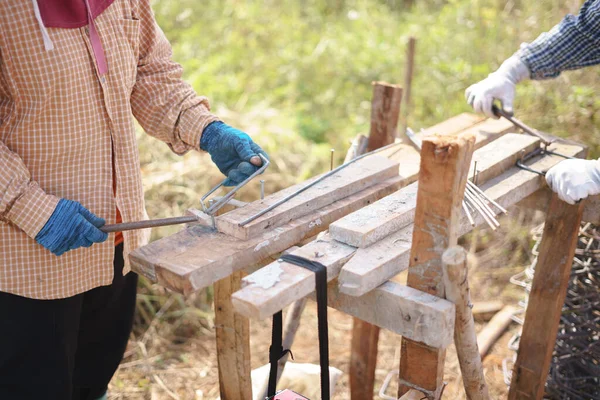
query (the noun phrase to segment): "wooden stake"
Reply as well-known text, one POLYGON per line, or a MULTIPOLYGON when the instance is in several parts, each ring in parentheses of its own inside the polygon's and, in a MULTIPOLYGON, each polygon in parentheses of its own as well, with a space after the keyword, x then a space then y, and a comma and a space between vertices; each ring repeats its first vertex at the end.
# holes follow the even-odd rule
POLYGON ((231 294, 239 289, 241 279, 244 275, 244 271, 237 271, 214 284, 215 321, 220 393, 221 400, 247 400, 252 398, 250 354, 249 329, 249 319, 234 312, 231 300, 231 294))
POLYGON ((406 55, 406 68, 404 84, 403 108, 401 129, 400 134, 401 139, 406 143, 408 143, 408 139, 405 132, 408 125, 408 119, 410 108, 410 106, 412 83, 414 72, 415 55, 416 37, 410 36, 408 41, 406 55))
MULTIPOLYGON (((372 399, 374 389, 377 348, 380 328, 354 317, 351 347, 350 384, 351 400, 357 400, 372 399)), ((371 124, 367 151, 371 151, 390 144, 395 141, 400 112, 400 107, 403 92, 401 87, 383 82, 374 82, 371 115, 371 124)))
POLYGON ((370 132, 367 151, 371 151, 395 142, 403 90, 399 86, 383 82, 373 82, 373 91, 370 132))
POLYGON ((545 225, 526 313, 519 349, 508 398, 513 399, 542 399, 556 338, 561 312, 564 302, 569 281, 572 262, 577 242, 584 205, 584 201, 574 206, 560 200, 557 195, 553 194, 547 211, 545 225))
POLYGON ((468 271, 466 251, 462 247, 456 246, 450 248, 444 252, 442 259, 444 270, 444 280, 446 299, 454 303, 456 315, 454 333, 454 340, 461 370, 465 390, 468 400, 484 400, 490 398, 483 373, 482 361, 478 350, 477 339, 472 312, 468 279, 468 271))
MULTIPOLYGON (((241 281, 245 274, 244 270, 240 270, 214 283, 215 328, 216 332, 216 346, 219 378, 220 398, 224 400, 246 400, 252 398, 251 370, 250 335, 249 319, 235 312, 230 296, 241 287, 241 281)), ((235 204, 229 204, 219 210, 218 214, 225 213, 235 208, 235 204)))
MULTIPOLYGON (((444 297, 442 261, 442 253, 446 248, 456 245, 461 213, 461 206, 475 140, 473 136, 435 136, 423 139, 418 192, 407 285, 439 297, 444 297)), ((438 396, 442 388, 443 368, 445 357, 445 349, 437 349, 403 338, 401 348, 399 398, 412 388, 402 382, 408 382, 438 396)))

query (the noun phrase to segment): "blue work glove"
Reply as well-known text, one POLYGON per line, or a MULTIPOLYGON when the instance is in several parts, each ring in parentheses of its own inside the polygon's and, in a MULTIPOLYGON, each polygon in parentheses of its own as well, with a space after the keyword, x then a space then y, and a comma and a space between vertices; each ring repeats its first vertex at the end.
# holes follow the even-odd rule
POLYGON ((262 164, 262 159, 257 155, 261 154, 268 159, 268 156, 246 133, 218 121, 210 124, 204 129, 200 143, 200 149, 207 151, 210 155, 212 160, 223 174, 227 177, 224 186, 234 186, 239 184, 259 169, 262 164))
POLYGON ((69 200, 61 199, 50 218, 36 236, 35 240, 40 244, 57 256, 59 256, 70 250, 76 249, 80 247, 89 247, 94 243, 99 243, 104 241, 108 238, 108 234, 103 232, 98 229, 105 224, 105 220, 98 217, 77 202, 69 200))

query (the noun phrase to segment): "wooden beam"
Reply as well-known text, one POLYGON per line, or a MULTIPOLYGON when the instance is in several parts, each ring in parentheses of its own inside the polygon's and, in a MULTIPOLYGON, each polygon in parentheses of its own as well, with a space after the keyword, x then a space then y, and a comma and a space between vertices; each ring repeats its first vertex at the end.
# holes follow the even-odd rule
MULTIPOLYGON (((262 319, 270 316, 296 301, 312 293, 315 289, 314 273, 304 268, 285 262, 276 261, 243 278, 242 289, 233 294, 232 301, 236 310, 246 316, 257 319, 262 319)), ((342 266, 357 249, 335 241, 330 238, 329 234, 325 234, 320 238, 290 253, 319 262, 327 267, 328 281, 334 280, 342 266)))
POLYGON ((238 271, 214 284, 215 322, 217 357, 219 376, 220 397, 224 400, 246 400, 252 398, 250 343, 249 338, 249 319, 236 313, 231 303, 231 294, 240 288, 240 281, 244 273, 243 271, 238 271))
POLYGON ((344 198, 398 175, 398 163, 387 158, 374 155, 356 162, 341 170, 329 178, 304 191, 278 207, 244 226, 238 225, 243 221, 309 184, 320 177, 315 177, 306 182, 293 186, 268 196, 263 200, 254 202, 246 206, 230 212, 216 219, 217 229, 221 232, 245 240, 251 239, 277 227, 288 223, 313 211, 329 205, 337 200, 344 198))
POLYGON ((340 292, 335 280, 328 285, 328 306, 344 312, 370 324, 390 331, 433 347, 445 348, 452 343, 455 319, 454 304, 446 300, 392 281, 387 282, 363 296, 359 297, 348 296, 340 292), (374 310, 385 310, 385 312, 374 312, 374 310))
MULTIPOLYGON (((418 181, 356 212, 350 214, 331 224, 330 233, 334 239, 355 247, 367 247, 413 222, 417 195, 418 181)), ((477 161, 478 177, 478 183, 482 184, 513 166, 523 153, 528 153, 539 147, 540 142, 537 138, 520 134, 506 134, 488 145, 477 150, 473 156, 473 162, 477 161)), ((474 176, 474 169, 472 165, 470 175, 474 176)))
POLYGON ((330 223, 393 192, 406 181, 401 178, 396 178, 373 186, 347 198, 335 202, 330 205, 250 240, 244 241, 215 231, 205 226, 192 226, 173 235, 151 243, 130 253, 129 258, 132 267, 135 271, 172 290, 180 293, 189 294, 208 286, 238 270, 251 266, 300 242, 304 239, 315 235, 328 227, 330 223))
POLYGON ((554 193, 549 206, 530 294, 516 362, 508 398, 513 399, 542 399, 555 343, 561 312, 564 302, 569 281, 573 257, 577 243, 584 206, 582 202, 576 205, 570 205, 562 201, 554 193))
POLYGON ((402 100, 402 88, 396 85, 383 82, 373 82, 372 110, 371 115, 371 123, 368 147, 368 151, 374 150, 394 142, 395 141, 400 111, 400 104, 402 100))
POLYGON ((444 274, 445 295, 448 300, 454 303, 456 312, 454 332, 454 340, 465 390, 468 399, 475 400, 485 400, 490 398, 483 371, 482 361, 479 353, 473 315, 471 311, 471 302, 468 278, 467 253, 462 247, 457 246, 447 249, 443 254, 442 259, 444 274))
MULTIPOLYGON (((472 135, 458 135, 454 137, 448 136, 435 136, 425 138, 422 143, 419 183, 408 275, 407 285, 438 297, 444 297, 442 265, 441 258, 444 250, 457 243, 462 201, 472 156, 475 139, 472 135)), ((401 348, 399 398, 412 388, 405 383, 412 384, 429 392, 440 393, 443 383, 443 369, 446 349, 434 348, 407 338, 403 336, 401 348)))
MULTIPOLYGON (((351 259, 343 267, 339 275, 340 290, 348 295, 360 296, 408 268, 408 264, 413 225, 403 228, 369 247, 358 249, 351 259)), ((530 172, 522 170, 516 167, 512 168, 481 186, 488 196, 506 208, 513 205, 546 185, 543 178, 530 172)), ((583 146, 570 143, 555 143, 550 148, 560 153, 576 157, 582 156, 587 151, 583 146)), ((533 168, 539 170, 546 170, 563 159, 555 156, 545 156, 532 159, 528 164, 533 168)), ((469 233, 473 228, 464 215, 457 232, 461 235, 469 233)), ((474 214, 475 226, 485 223, 480 214, 474 214)))

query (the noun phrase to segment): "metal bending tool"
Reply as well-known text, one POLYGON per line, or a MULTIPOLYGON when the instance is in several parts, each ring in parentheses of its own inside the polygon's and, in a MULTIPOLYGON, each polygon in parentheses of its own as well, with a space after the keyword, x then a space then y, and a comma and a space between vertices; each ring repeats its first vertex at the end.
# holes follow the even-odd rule
POLYGON ((516 166, 521 169, 541 176, 545 176, 547 172, 534 169, 525 164, 525 162, 536 156, 552 155, 560 157, 567 159, 575 159, 576 157, 569 156, 565 155, 552 151, 540 147, 527 154, 523 154, 516 162, 516 166))
POLYGON ((503 117, 525 132, 540 139, 543 142, 544 146, 547 146, 557 140, 556 139, 545 133, 537 130, 529 126, 520 120, 516 118, 512 114, 507 112, 493 103, 492 107, 492 111, 496 116, 503 117))
POLYGON ((403 143, 393 143, 388 145, 364 154, 349 161, 339 166, 312 182, 294 192, 261 211, 240 222, 238 226, 242 227, 253 221, 283 204, 308 189, 312 187, 352 164, 366 157, 388 149, 395 146, 401 145, 403 143))
MULTIPOLYGON (((203 212, 210 217, 214 228, 216 227, 214 216, 219 209, 226 205, 239 190, 257 176, 263 173, 270 164, 269 160, 261 154, 259 155, 262 160, 262 166, 254 173, 245 180, 236 186, 222 198, 207 207, 205 203, 206 199, 217 190, 222 187, 226 180, 225 179, 206 193, 200 200, 203 212)), ((184 216, 168 218, 148 220, 105 225, 99 229, 107 233, 150 228, 197 222, 200 217, 193 215, 191 216, 184 216)))

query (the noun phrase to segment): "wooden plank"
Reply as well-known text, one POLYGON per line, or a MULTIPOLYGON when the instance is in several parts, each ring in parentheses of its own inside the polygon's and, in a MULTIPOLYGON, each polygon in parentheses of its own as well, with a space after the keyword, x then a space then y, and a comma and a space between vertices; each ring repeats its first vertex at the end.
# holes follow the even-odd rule
POLYGON ((373 82, 373 89, 370 133, 367 151, 371 151, 392 143, 395 141, 398 123, 403 89, 399 86, 383 82, 373 82))
MULTIPOLYGON (((243 279, 242 284, 242 289, 233 294, 232 301, 235 308, 238 312, 251 318, 262 319, 270 316, 296 301, 306 296, 315 290, 314 273, 301 267, 285 262, 275 261, 243 279)), ((321 263, 327 267, 329 282, 337 276, 342 266, 354 252, 355 248, 335 241, 330 238, 329 233, 324 236, 292 252, 291 254, 307 258, 321 263)))
MULTIPOLYGON (((514 126, 505 120, 496 120, 492 119, 484 120, 481 116, 472 114, 465 113, 452 118, 417 134, 421 138, 425 137, 434 133, 445 135, 455 134, 461 132, 466 132, 474 135, 476 139, 475 145, 475 149, 478 149, 507 133, 516 131, 514 126)), ((420 158, 419 153, 413 146, 400 144, 391 149, 383 151, 379 155, 386 156, 392 159, 400 162, 400 176, 409 179, 411 183, 416 181, 419 172, 420 158)))
POLYGON ((490 398, 483 371, 482 360, 479 353, 473 315, 471 311, 471 302, 468 278, 467 253, 462 247, 457 246, 447 249, 443 254, 442 259, 444 275, 445 297, 450 301, 454 303, 456 312, 455 317, 454 340, 464 386, 467 398, 473 400, 485 400, 490 398))
MULTIPOLYGON (((472 135, 461 135, 454 136, 435 136, 425 138, 422 143, 420 173, 411 250, 407 282, 408 286, 442 298, 444 291, 441 257, 444 250, 457 243, 462 201, 471 161, 475 139, 472 135)), ((434 348, 413 340, 403 337, 401 346, 399 398, 412 388, 403 382, 408 382, 430 392, 439 393, 443 385, 443 369, 446 349, 434 348)))
MULTIPOLYGON (((367 247, 379 241, 390 234, 412 223, 415 209, 418 181, 392 194, 333 223, 330 227, 330 233, 334 239, 356 247, 367 247)), ((470 175, 474 175, 474 162, 477 161, 478 177, 478 183, 482 184, 513 166, 521 156, 523 152, 528 153, 539 147, 540 142, 537 138, 520 134, 507 134, 474 152, 470 175)))
POLYGON ((216 222, 219 231, 243 240, 251 239, 277 227, 290 222, 336 201, 361 191, 376 184, 398 175, 398 163, 381 156, 372 156, 352 164, 286 202, 268 213, 242 227, 239 223, 272 205, 318 178, 318 176, 308 181, 291 187, 266 197, 264 200, 256 201, 246 206, 230 212, 218 218, 216 222))
MULTIPOLYGON (((387 237, 370 247, 358 249, 354 255, 343 267, 339 275, 340 290, 348 295, 360 296, 408 268, 408 264, 413 225, 410 225, 387 237)), ((513 205, 546 185, 544 178, 513 166, 512 168, 481 186, 488 196, 506 208, 513 205)), ((587 150, 583 146, 565 142, 552 144, 551 149, 564 154, 577 157, 584 155, 587 150)), ((563 159, 555 156, 545 156, 536 158, 527 163, 533 168, 539 170, 546 170, 563 159)), ((464 215, 458 230, 460 235, 470 232, 473 228, 464 215)), ((478 214, 474 214, 476 226, 484 223, 484 219, 478 214)))
POLYGON ((405 182, 402 178, 397 177, 369 188, 332 204, 250 240, 244 241, 199 225, 189 227, 169 237, 158 240, 130 253, 129 258, 133 270, 170 289, 180 293, 189 294, 208 286, 238 270, 254 265, 270 256, 281 252, 309 237, 313 236, 326 229, 330 223, 393 192, 405 182))
POLYGON ((517 308, 513 306, 505 306, 498 312, 492 318, 480 332, 477 337, 477 341, 480 355, 483 360, 493 345, 501 336, 511 323, 513 315, 517 312, 517 308))
POLYGON ((516 362, 508 398, 513 399, 542 399, 555 343, 561 313, 565 298, 570 276, 572 262, 578 239, 584 201, 574 206, 562 201, 554 193, 548 208, 546 220, 530 294, 516 362))
POLYGON ((348 296, 340 292, 335 280, 328 285, 328 305, 371 324, 434 347, 445 348, 452 343, 455 318, 454 304, 446 300, 406 286, 395 282, 389 281, 363 296, 359 297, 348 296), (385 310, 385 312, 374 312, 374 310, 385 310))
POLYGON ((238 271, 214 284, 215 324, 217 356, 219 378, 220 398, 224 400, 246 400, 252 398, 250 343, 249 339, 250 335, 249 320, 245 317, 235 313, 231 301, 231 294, 239 288, 244 271, 238 271))

